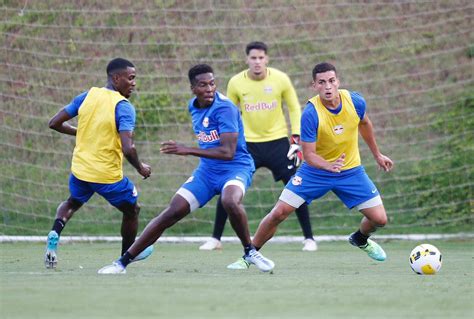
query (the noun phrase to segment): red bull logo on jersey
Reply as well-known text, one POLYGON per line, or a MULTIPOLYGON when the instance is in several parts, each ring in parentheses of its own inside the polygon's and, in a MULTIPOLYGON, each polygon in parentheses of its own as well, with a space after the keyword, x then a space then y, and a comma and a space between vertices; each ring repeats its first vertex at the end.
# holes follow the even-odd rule
POLYGON ((343 133, 344 132, 344 128, 343 125, 336 125, 333 129, 334 133, 337 135, 339 135, 343 133))
POLYGON ((216 141, 220 139, 220 137, 217 130, 212 130, 208 136, 205 132, 201 131, 196 136, 196 138, 200 141, 204 143, 208 143, 216 141))
POLYGON ((263 102, 259 102, 255 104, 245 103, 244 106, 246 112, 263 111, 268 110, 272 110, 277 108, 278 104, 276 100, 275 100, 270 103, 263 102))
POLYGON ((300 186, 302 183, 302 177, 295 175, 292 180, 292 184, 296 186, 300 186))

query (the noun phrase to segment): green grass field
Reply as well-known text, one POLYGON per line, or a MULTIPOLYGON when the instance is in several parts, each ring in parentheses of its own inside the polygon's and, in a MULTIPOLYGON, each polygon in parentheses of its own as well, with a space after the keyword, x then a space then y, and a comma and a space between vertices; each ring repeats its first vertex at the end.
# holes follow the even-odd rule
POLYGON ((198 252, 196 244, 160 244, 155 246, 155 252, 147 261, 130 265, 127 275, 109 276, 98 276, 95 271, 118 256, 119 243, 67 244, 60 247, 60 263, 57 270, 46 270, 42 264, 44 244, 18 243, 0 245, 1 253, 1 318, 247 318, 472 318, 474 313, 473 267, 474 241, 429 241, 442 251, 444 262, 440 273, 434 276, 420 276, 413 273, 408 264, 408 255, 417 242, 392 241, 383 243, 389 257, 385 263, 372 262, 365 254, 343 242, 321 243, 319 251, 312 253, 301 252, 299 244, 269 244, 262 252, 276 262, 274 274, 261 273, 254 267, 244 271, 229 271, 225 266, 241 255, 240 247, 235 244, 226 244, 222 252, 198 252))

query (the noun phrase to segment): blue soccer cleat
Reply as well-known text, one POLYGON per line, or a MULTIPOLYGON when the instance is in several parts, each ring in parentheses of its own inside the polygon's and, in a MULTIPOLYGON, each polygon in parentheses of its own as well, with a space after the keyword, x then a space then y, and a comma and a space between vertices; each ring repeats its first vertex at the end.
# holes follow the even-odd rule
POLYGON ((139 261, 143 260, 147 258, 151 255, 154 250, 154 246, 152 245, 150 245, 138 255, 133 259, 132 259, 130 263, 139 261))
POLYGON ((48 235, 47 240, 47 245, 44 260, 46 268, 51 269, 53 269, 57 267, 57 249, 59 238, 59 236, 56 231, 52 230, 51 230, 48 235))

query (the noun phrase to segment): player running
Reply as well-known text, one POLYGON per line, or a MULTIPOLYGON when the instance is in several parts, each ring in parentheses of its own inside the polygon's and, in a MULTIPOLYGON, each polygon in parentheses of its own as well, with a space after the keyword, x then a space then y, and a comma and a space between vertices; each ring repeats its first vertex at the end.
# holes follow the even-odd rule
MULTIPOLYGON (((152 172, 150 166, 140 161, 133 142, 133 133, 135 125, 135 108, 128 100, 135 87, 136 70, 133 64, 126 59, 116 58, 109 62, 107 66, 107 85, 101 88, 95 87, 75 97, 72 102, 57 113, 49 122, 49 127, 61 133, 76 136, 76 143, 73 154, 69 183, 70 197, 59 205, 52 229, 48 235, 46 251, 44 261, 47 268, 57 268, 57 248, 60 234, 68 221, 79 208, 90 199, 93 194, 97 193, 103 197, 112 205, 123 213, 121 230, 122 240, 122 255, 134 241, 137 233, 140 207, 137 202, 138 194, 134 185, 128 178, 123 176, 122 162, 124 156, 143 178, 148 178, 152 172), (67 121, 78 116, 78 127, 71 126, 67 121)), ((144 259, 152 253, 152 245, 133 261, 144 259)))

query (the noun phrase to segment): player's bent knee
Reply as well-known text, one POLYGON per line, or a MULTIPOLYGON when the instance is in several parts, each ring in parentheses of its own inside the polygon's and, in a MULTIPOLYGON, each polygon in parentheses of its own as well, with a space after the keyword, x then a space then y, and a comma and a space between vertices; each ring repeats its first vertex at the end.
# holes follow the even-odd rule
POLYGON ((124 216, 126 216, 128 218, 134 218, 132 219, 138 218, 141 208, 137 203, 133 208, 129 210, 123 211, 124 216))
POLYGON ((379 214, 373 214, 369 217, 367 217, 374 226, 379 227, 384 227, 387 223, 387 217, 384 210, 380 212, 377 213, 379 214))
POLYGON ((234 213, 234 212, 238 211, 239 203, 233 199, 231 198, 222 198, 221 201, 222 205, 227 213, 230 214, 234 213))
POLYGON ((130 219, 137 219, 140 211, 140 207, 138 203, 133 204, 129 202, 122 202, 120 205, 114 206, 121 211, 124 217, 130 219))
POLYGON ((279 223, 284 222, 282 221, 286 220, 290 213, 288 213, 283 210, 273 210, 271 213, 271 215, 272 219, 279 223))
POLYGON ((384 215, 378 216, 372 221, 376 224, 377 227, 384 227, 387 223, 388 220, 386 214, 382 214, 384 215))
POLYGON ((373 198, 362 203, 357 206, 357 209, 362 212, 365 217, 373 224, 378 227, 384 227, 387 223, 387 216, 380 195, 373 198))

